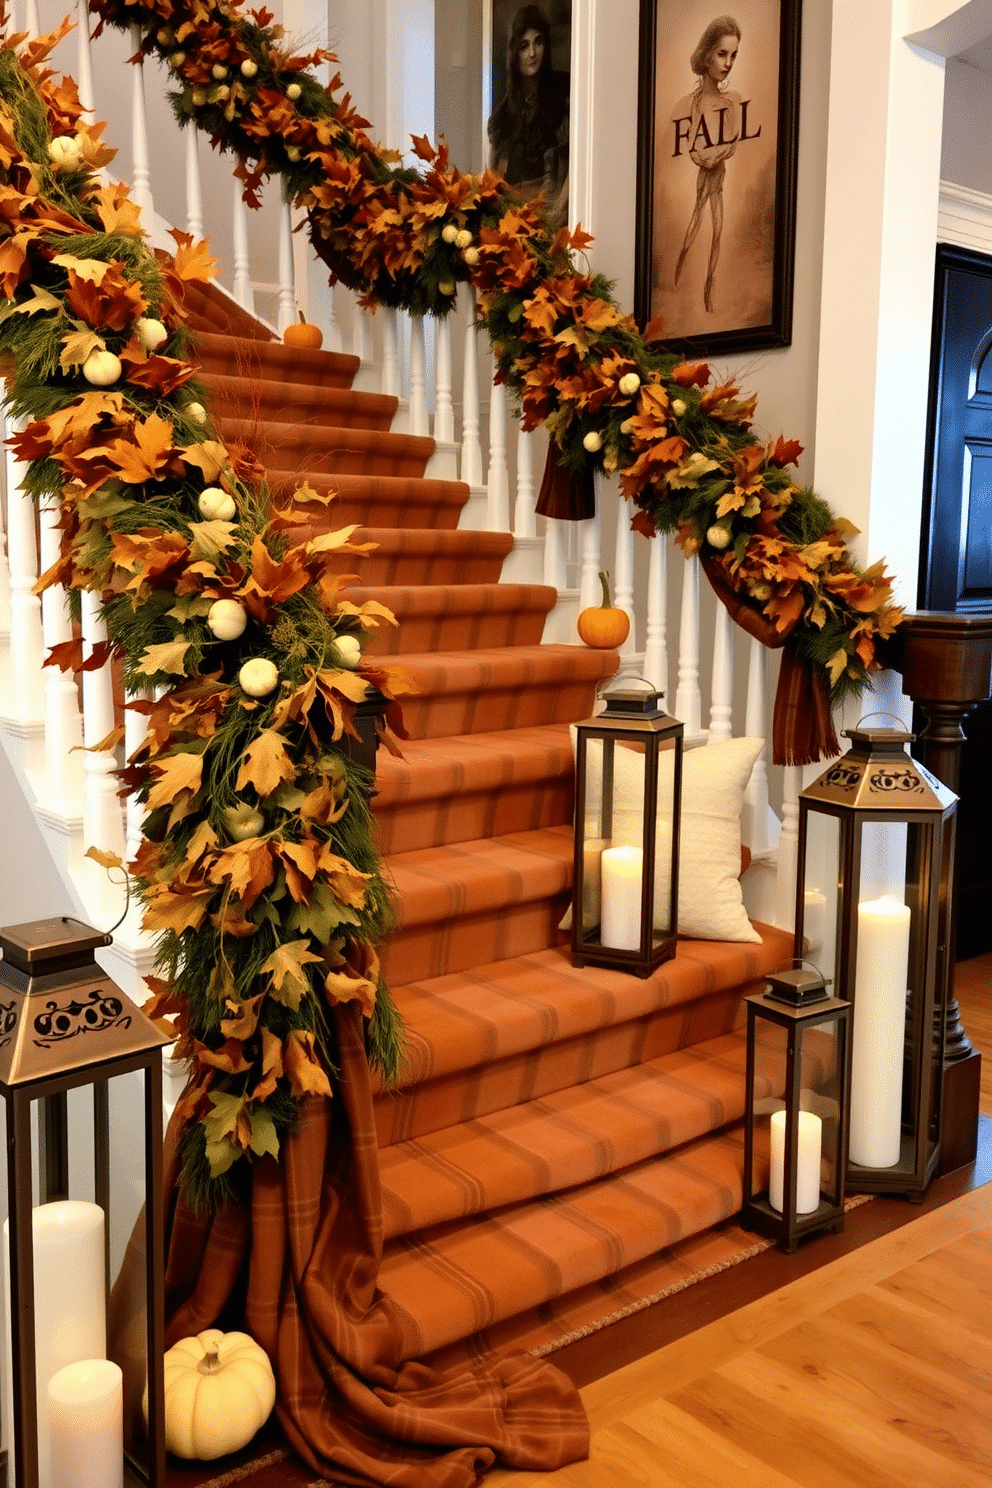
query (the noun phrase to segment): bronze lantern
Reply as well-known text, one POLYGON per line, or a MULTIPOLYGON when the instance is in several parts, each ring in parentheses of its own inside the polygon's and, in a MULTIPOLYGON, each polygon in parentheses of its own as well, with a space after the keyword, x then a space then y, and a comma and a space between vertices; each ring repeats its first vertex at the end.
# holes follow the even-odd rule
POLYGON ((599 965, 645 977, 674 954, 677 937, 679 831, 681 799, 683 726, 658 706, 662 694, 645 683, 615 687, 604 694, 605 712, 577 725, 572 934, 572 963, 599 965))
MULTIPOLYGON (((109 1215, 111 1164, 108 1081, 113 1077, 139 1071, 144 1074, 145 1234, 145 1285, 148 1394, 147 1462, 134 1464, 151 1488, 165 1488, 164 1403, 164 1296, 161 1049, 170 1042, 97 965, 93 951, 110 944, 110 937, 66 916, 6 927, 0 933, 0 1093, 6 1103, 10 1297, 16 1301, 11 1307, 11 1379, 13 1403, 14 1488, 37 1488, 39 1480, 39 1428, 36 1386, 36 1317, 31 1126, 33 1102, 38 1102, 42 1157, 39 1191, 42 1205, 69 1198, 67 1092, 80 1087, 91 1087, 93 1104, 94 1200, 109 1215)), ((108 1262, 104 1252, 104 1293, 108 1262)))
POLYGON ((836 995, 852 1004, 848 1189, 857 1192, 891 1192, 920 1197, 939 1161, 941 1079, 945 1014, 939 966, 948 931, 952 887, 956 796, 906 752, 913 735, 900 729, 859 727, 846 732, 851 748, 800 794, 795 955, 809 955, 833 981, 836 995))
POLYGON ((788 1253, 794 1252, 800 1239, 817 1231, 843 1229, 848 1110, 848 1053, 850 1004, 829 995, 822 975, 802 967, 769 977, 765 993, 746 999, 747 1023, 742 1227, 771 1236, 788 1253))

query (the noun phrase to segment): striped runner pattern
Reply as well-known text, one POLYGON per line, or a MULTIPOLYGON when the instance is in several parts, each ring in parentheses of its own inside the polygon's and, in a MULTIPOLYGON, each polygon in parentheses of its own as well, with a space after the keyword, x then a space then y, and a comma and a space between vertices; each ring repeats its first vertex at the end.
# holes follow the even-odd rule
MULTIPOLYGON (((381 1194, 374 1228, 397 1360, 474 1361, 510 1344, 541 1352, 623 1308, 642 1305, 698 1265, 721 1264, 742 1248, 727 1228, 742 1199, 743 999, 792 954, 788 935, 762 926, 760 944, 680 943, 676 958, 644 980, 597 968, 573 969, 558 925, 570 895, 573 786, 569 724, 591 714, 597 690, 617 667, 616 653, 539 642, 555 594, 543 585, 498 585, 499 567, 513 540, 506 534, 474 534, 456 527, 468 488, 424 476, 433 441, 389 431, 390 401, 345 393, 355 359, 289 349, 246 328, 244 316, 206 301, 199 309, 204 373, 225 439, 248 441, 265 459, 276 498, 286 503, 300 479, 339 493, 328 525, 356 521, 380 549, 366 561, 346 557, 356 599, 379 598, 402 619, 376 646, 410 671, 419 690, 403 707, 410 739, 402 759, 381 758, 374 806, 386 869, 394 884, 400 928, 383 953, 386 972, 405 1023, 406 1060, 395 1089, 376 1089, 361 1122, 364 1162, 377 1162, 381 1194)), ((261 1194, 256 1187, 255 1221, 273 1235, 285 1193, 261 1194)), ((299 1142, 313 1166, 325 1148, 315 1128, 299 1142)), ((314 1260, 305 1284, 320 1286, 314 1260)))

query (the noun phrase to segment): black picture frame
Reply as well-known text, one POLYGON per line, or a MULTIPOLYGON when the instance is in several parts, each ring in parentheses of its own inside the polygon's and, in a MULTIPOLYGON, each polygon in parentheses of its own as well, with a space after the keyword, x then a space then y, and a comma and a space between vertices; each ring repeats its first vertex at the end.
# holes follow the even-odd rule
POLYGON ((785 346, 791 344, 798 142, 801 0, 733 0, 727 10, 700 6, 699 0, 640 0, 637 235, 635 273, 635 312, 642 327, 661 320, 661 343, 689 354, 708 355, 785 346), (712 23, 730 17, 738 23, 737 55, 723 89, 709 72, 695 74, 691 60, 704 67, 701 48, 712 23))

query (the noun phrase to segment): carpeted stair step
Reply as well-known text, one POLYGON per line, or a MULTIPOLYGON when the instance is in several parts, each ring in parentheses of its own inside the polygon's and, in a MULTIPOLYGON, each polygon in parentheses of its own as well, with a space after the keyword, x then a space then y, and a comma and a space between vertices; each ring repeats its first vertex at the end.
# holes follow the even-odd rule
POLYGON ((359 605, 372 599, 386 606, 395 615, 398 625, 382 624, 375 632, 369 649, 378 655, 484 649, 539 645, 547 616, 557 600, 556 590, 542 585, 498 584, 371 586, 364 583, 343 592, 347 599, 359 605))
POLYGON ((438 738, 453 735, 530 727, 577 720, 590 716, 598 685, 617 670, 617 652, 561 645, 549 645, 446 653, 442 656, 419 653, 404 656, 403 664, 420 691, 402 699, 405 726, 411 738, 438 738))
MULTIPOLYGON (((385 1237, 389 1239, 587 1183, 683 1145, 743 1118, 746 1037, 738 1031, 625 1068, 384 1149, 380 1156, 385 1237)), ((774 1060, 758 1054, 755 1093, 762 1097, 780 1095, 774 1060)))
POLYGON ((274 377, 220 374, 210 371, 202 379, 209 395, 210 411, 214 418, 238 418, 310 425, 317 423, 343 428, 361 427, 385 431, 390 428, 397 406, 396 398, 331 386, 322 387, 309 382, 296 382, 274 377))
POLYGON ((571 823, 573 808, 573 760, 568 725, 458 736, 445 739, 404 742, 402 760, 380 751, 373 805, 380 851, 387 854, 571 823))
POLYGON ((478 962, 467 972, 410 982, 396 988, 396 1001, 404 1021, 405 1058, 396 1085, 376 1096, 376 1126, 381 1147, 485 1116, 520 1101, 528 1101, 733 1031, 740 1024, 741 998, 761 990, 766 974, 788 962, 793 940, 787 931, 758 924, 761 941, 755 944, 680 940, 674 957, 645 980, 599 967, 575 968, 564 944, 486 966, 478 962))
POLYGON ((194 331, 218 334, 230 345, 231 341, 250 340, 260 342, 275 342, 274 332, 244 309, 215 283, 187 281, 183 281, 183 307, 190 326, 194 331))
POLYGON ((382 953, 384 972, 390 987, 536 951, 554 943, 566 903, 572 875, 572 832, 567 826, 551 828, 392 855, 384 864, 394 888, 399 928, 382 953))
MULTIPOLYGON (((389 527, 414 530, 432 529, 435 537, 456 528, 463 508, 469 499, 469 488, 461 482, 418 477, 349 473, 328 473, 305 468, 286 468, 274 461, 267 461, 267 473, 275 504, 283 507, 292 501, 295 491, 304 483, 320 494, 335 493, 338 499, 327 509, 327 525, 340 526, 355 523, 381 529, 389 527)), ((509 534, 494 534, 503 540, 509 534)))
POLYGON ((632 1263, 729 1218, 741 1208, 743 1139, 738 1130, 720 1133, 573 1189, 393 1240, 386 1249, 378 1283, 396 1304, 404 1325, 403 1357, 416 1358, 617 1272, 632 1263))
MULTIPOLYGON (((350 554, 331 555, 330 570, 340 572, 358 572, 362 585, 439 585, 498 584, 504 559, 515 545, 512 534, 466 530, 440 531, 412 527, 396 528, 362 526, 352 535, 354 543, 374 543, 374 550, 359 560, 350 554)), ((336 519, 337 505, 328 510, 333 523, 336 519)))
POLYGON ((204 373, 253 378, 271 378, 287 383, 302 383, 315 389, 349 388, 361 364, 359 357, 317 349, 291 348, 276 340, 262 340, 217 333, 205 328, 196 330, 195 358, 204 373))
POLYGON ((431 438, 368 429, 305 424, 241 417, 221 416, 215 420, 218 433, 228 444, 241 442, 251 448, 265 466, 288 471, 314 471, 332 475, 341 474, 423 477, 426 465, 436 446, 431 438))

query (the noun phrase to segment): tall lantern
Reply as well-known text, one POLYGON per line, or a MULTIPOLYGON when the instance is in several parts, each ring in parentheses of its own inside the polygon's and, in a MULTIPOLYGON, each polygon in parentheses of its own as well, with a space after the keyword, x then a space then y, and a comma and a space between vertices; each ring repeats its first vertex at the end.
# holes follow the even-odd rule
POLYGON ((894 1192, 918 1198, 935 1172, 939 1158, 944 1011, 938 955, 947 935, 952 885, 956 796, 906 752, 914 736, 896 728, 857 728, 845 732, 851 748, 800 795, 795 955, 805 956, 833 979, 836 996, 852 1003, 850 1139, 847 1188, 856 1192, 894 1192))
POLYGON ((108 1086, 111 1077, 138 1071, 144 1074, 145 1242, 145 1296, 149 1410, 145 1460, 134 1464, 151 1488, 165 1488, 163 1301, 164 1297, 161 1049, 170 1042, 94 961, 94 949, 110 945, 110 937, 66 916, 0 929, 0 1093, 6 1104, 10 1327, 10 1384, 12 1393, 14 1465, 12 1488, 37 1488, 41 1470, 48 1481, 48 1421, 62 1461, 66 1450, 112 1458, 122 1425, 120 1387, 114 1403, 113 1366, 103 1359, 108 1262, 105 1233, 112 1170, 108 1086), (67 1093, 82 1086, 91 1088, 93 1111, 94 1204, 69 1198, 67 1093), (33 1208, 31 1109, 37 1101, 41 1147, 40 1207, 33 1208), (47 1382, 53 1370, 61 1382, 60 1408, 51 1407, 47 1382), (39 1424, 43 1429, 44 1450, 39 1451, 39 1424))
POLYGON ((645 977, 674 954, 677 934, 679 826, 681 801, 683 726, 658 706, 662 695, 646 684, 615 687, 604 694, 605 712, 577 725, 572 940, 572 957, 574 965, 600 965, 645 977))

